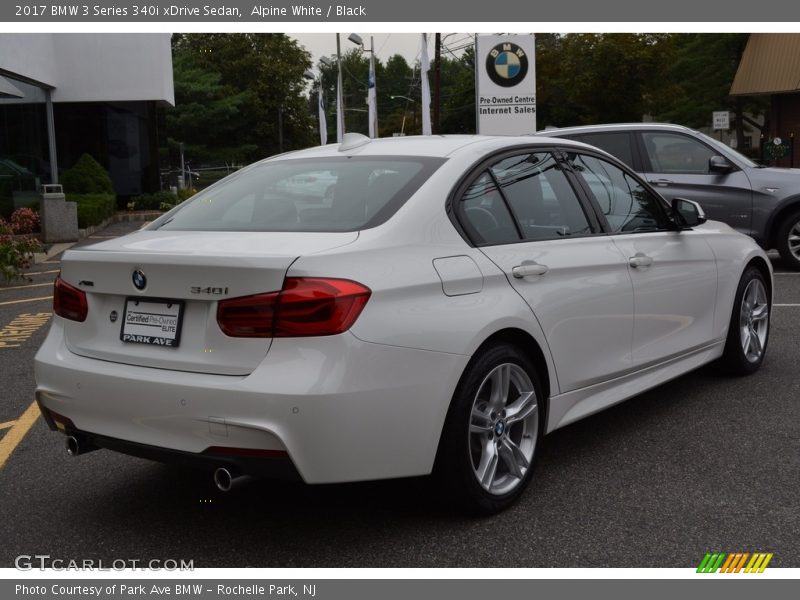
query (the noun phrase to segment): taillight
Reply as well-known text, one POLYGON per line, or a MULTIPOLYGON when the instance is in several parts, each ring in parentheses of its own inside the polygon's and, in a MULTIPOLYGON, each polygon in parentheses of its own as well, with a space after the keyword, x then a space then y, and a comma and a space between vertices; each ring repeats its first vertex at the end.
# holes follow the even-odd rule
POLYGON ((369 288, 350 280, 321 278, 287 278, 280 292, 266 293, 220 301, 218 306, 217 321, 222 331, 230 337, 301 337, 335 335, 348 330, 359 316, 371 294, 369 288))
POLYGON ((279 292, 273 292, 230 299, 218 302, 217 320, 222 332, 231 337, 272 337, 275 308, 278 300, 279 292))
POLYGON ((59 275, 55 281, 53 300, 53 309, 56 314, 64 318, 75 321, 81 322, 85 321, 88 313, 88 306, 85 292, 65 282, 59 275))

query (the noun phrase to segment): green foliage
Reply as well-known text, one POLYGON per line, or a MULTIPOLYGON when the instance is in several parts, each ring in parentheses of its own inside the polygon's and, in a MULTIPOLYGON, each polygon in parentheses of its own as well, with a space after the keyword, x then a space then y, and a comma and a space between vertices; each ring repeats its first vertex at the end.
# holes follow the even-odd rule
POLYGON ((305 88, 304 71, 311 67, 310 55, 293 40, 284 34, 269 33, 227 34, 202 34, 173 35, 173 58, 176 107, 167 113, 166 121, 172 162, 177 165, 177 142, 184 142, 184 156, 195 163, 209 160, 246 163, 277 153, 279 149, 279 117, 283 124, 284 150, 303 148, 313 144, 313 127, 304 95, 305 88))
POLYGON ((78 224, 79 228, 85 228, 91 226, 97 225, 106 219, 113 216, 116 206, 116 198, 114 194, 92 193, 94 194, 68 194, 66 196, 66 201, 77 202, 78 224))
POLYGON ((166 203, 171 207, 178 203, 177 195, 169 191, 160 191, 155 193, 142 195, 134 197, 131 201, 134 205, 133 210, 164 210, 161 206, 166 203))
POLYGON ((537 127, 606 123, 632 122, 641 121, 644 115, 651 113, 656 100, 661 98, 666 84, 664 74, 673 53, 669 34, 638 34, 616 33, 612 34, 537 34, 537 127))
POLYGON ((62 173, 60 181, 66 194, 81 194, 114 194, 113 184, 107 171, 89 154, 83 154, 72 168, 62 173))
POLYGON ((0 276, 6 282, 24 279, 22 271, 30 266, 32 254, 41 250, 41 246, 38 240, 31 236, 13 236, 11 227, 0 218, 0 276))
POLYGON ((763 114, 769 107, 768 97, 730 97, 729 92, 749 35, 745 33, 695 33, 691 34, 673 34, 672 39, 674 57, 664 74, 669 84, 669 91, 656 106, 655 116, 660 120, 677 123, 692 127, 710 126, 712 112, 726 109, 740 115, 745 111, 754 115, 763 114))
POLYGON ((192 196, 197 193, 197 189, 191 188, 185 188, 178 191, 177 195, 179 203, 184 201, 192 196))

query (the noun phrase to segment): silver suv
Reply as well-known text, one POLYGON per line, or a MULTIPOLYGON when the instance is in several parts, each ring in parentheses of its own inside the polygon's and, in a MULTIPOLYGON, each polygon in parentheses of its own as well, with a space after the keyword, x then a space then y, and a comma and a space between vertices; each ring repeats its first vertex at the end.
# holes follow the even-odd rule
POLYGON ((537 135, 569 138, 601 148, 625 162, 646 179, 668 200, 678 197, 684 197, 700 203, 709 219, 725 222, 742 233, 750 235, 765 249, 777 249, 786 265, 795 270, 800 270, 800 169, 765 167, 756 163, 719 141, 697 131, 679 125, 648 123, 587 126, 545 130, 537 135))

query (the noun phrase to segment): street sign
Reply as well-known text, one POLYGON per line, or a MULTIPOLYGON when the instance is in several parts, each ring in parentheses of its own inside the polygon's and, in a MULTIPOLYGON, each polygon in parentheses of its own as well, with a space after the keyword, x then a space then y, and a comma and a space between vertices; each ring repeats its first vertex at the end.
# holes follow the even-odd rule
POLYGON ((726 130, 730 129, 729 111, 713 111, 712 115, 713 129, 716 130, 726 130))

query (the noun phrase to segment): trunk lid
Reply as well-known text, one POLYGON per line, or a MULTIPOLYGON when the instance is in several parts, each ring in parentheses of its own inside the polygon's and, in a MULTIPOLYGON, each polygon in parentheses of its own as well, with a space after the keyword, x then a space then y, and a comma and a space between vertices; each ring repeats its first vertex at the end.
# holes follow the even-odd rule
POLYGON ((130 235, 66 252, 63 258, 61 276, 65 282, 85 292, 89 309, 85 322, 64 321, 67 348, 75 354, 119 363, 176 370, 231 375, 248 375, 265 358, 271 343, 271 338, 231 338, 221 331, 215 318, 219 300, 281 290, 287 269, 299 256, 313 254, 351 243, 357 239, 359 233, 204 232, 141 231, 130 235), (146 283, 141 290, 135 286, 133 274, 138 271, 146 283), (174 325, 179 305, 181 312, 176 332, 166 331, 174 325), (140 343, 129 340, 155 339, 156 343, 140 343), (159 318, 164 325, 147 325, 141 323, 158 323, 159 318))

